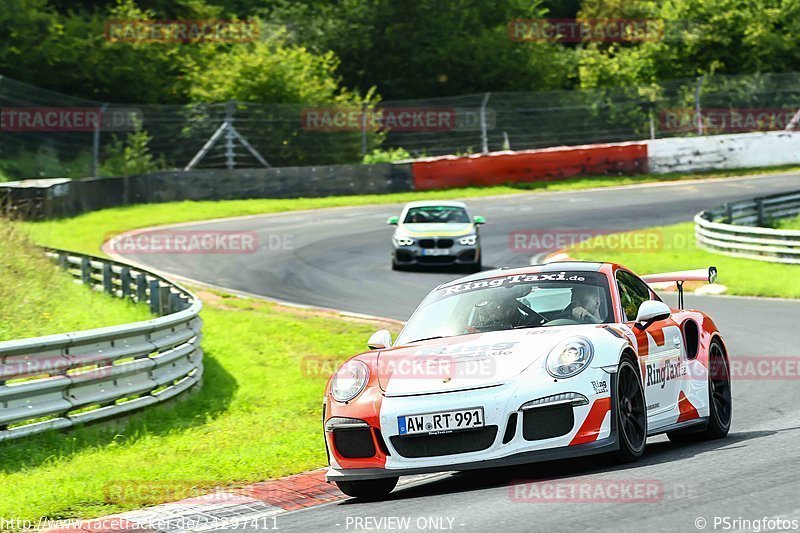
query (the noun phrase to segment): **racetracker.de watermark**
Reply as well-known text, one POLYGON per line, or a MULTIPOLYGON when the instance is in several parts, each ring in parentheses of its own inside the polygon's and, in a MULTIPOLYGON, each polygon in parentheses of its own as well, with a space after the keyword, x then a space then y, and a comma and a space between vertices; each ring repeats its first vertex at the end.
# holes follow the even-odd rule
POLYGON ((699 493, 695 486, 686 484, 676 484, 668 485, 658 479, 609 479, 573 478, 566 479, 527 481, 514 481, 508 488, 509 499, 515 503, 657 503, 669 500, 675 500, 695 497, 699 493))
POLYGON ((703 130, 709 132, 732 133, 754 131, 797 129, 800 124, 800 108, 760 108, 702 109, 699 113, 696 109, 686 108, 677 108, 660 111, 660 128, 666 132, 684 132, 695 131, 702 126, 703 130))
POLYGON ((235 43, 252 42, 259 38, 259 24, 253 21, 211 20, 110 20, 105 23, 105 37, 109 42, 140 43, 235 43))
POLYGON ((512 41, 521 42, 527 41, 542 42, 577 43, 590 41, 601 42, 656 42, 664 40, 665 32, 665 24, 662 20, 648 19, 553 19, 516 19, 511 21, 508 26, 508 32, 512 41))
POLYGON ((130 233, 107 235, 104 248, 107 252, 122 255, 149 254, 250 254, 266 250, 293 250, 293 236, 289 234, 276 234, 260 235, 253 231, 174 230, 157 230, 138 233, 130 233))
POLYGON ((395 108, 363 109, 348 107, 322 107, 302 109, 300 115, 300 124, 303 131, 316 132, 372 131, 385 130, 400 132, 429 131, 434 132, 457 131, 479 131, 483 122, 488 130, 494 129, 496 122, 496 115, 493 109, 461 108, 395 108))
POLYGON ((644 230, 620 233, 618 230, 553 228, 554 229, 516 230, 509 233, 508 244, 510 251, 517 253, 538 253, 566 249, 577 251, 587 251, 613 253, 656 253, 668 249, 672 251, 694 249, 694 236, 677 233, 666 233, 660 230, 644 230))
POLYGON ((132 108, 86 108, 64 107, 5 107, 0 109, 0 132, 42 132, 46 131, 63 132, 127 131, 134 131, 143 124, 143 115, 140 109, 132 108))
MULTIPOLYGON (((378 361, 378 373, 381 378, 387 380, 409 379, 414 380, 433 380, 448 383, 452 380, 488 379, 495 376, 497 372, 497 365, 496 360, 490 357, 481 358, 463 357, 456 355, 439 355, 431 357, 409 356, 402 356, 389 353, 382 353, 378 361)), ((342 363, 333 358, 328 358, 316 356, 309 356, 301 359, 301 374, 308 378, 328 378, 335 373, 341 367, 342 363)))

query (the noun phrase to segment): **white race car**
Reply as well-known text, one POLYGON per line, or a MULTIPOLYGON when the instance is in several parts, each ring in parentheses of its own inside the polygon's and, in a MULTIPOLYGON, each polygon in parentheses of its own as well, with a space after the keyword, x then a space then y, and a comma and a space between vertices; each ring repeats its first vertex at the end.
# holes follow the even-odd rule
POLYGON ((349 360, 330 379, 324 397, 324 429, 330 465, 327 475, 347 495, 371 499, 383 497, 394 488, 400 475, 482 468, 605 453, 622 462, 634 461, 643 454, 647 437, 665 432, 672 441, 723 437, 729 432, 732 408, 727 349, 713 321, 703 312, 669 308, 646 282, 677 282, 682 306, 684 281, 714 281, 716 269, 639 277, 619 265, 607 263, 563 262, 515 269, 498 269, 451 281, 434 289, 417 309, 393 344, 388 330, 378 331, 368 342, 370 350, 349 360))

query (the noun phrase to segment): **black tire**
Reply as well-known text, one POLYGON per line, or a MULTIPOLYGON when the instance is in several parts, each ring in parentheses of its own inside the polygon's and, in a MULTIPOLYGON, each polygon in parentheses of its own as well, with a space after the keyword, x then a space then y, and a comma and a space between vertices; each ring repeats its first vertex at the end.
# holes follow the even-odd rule
POLYGON ((392 270, 395 271, 402 271, 406 270, 406 267, 397 263, 395 260, 392 260, 392 270))
POLYGON ((615 405, 611 405, 616 418, 619 449, 611 455, 616 463, 629 463, 638 460, 643 454, 646 446, 647 436, 647 416, 645 407, 644 392, 639 372, 636 364, 632 357, 626 354, 621 358, 616 377, 615 405))
POLYGON ((729 433, 732 416, 732 401, 728 360, 721 344, 718 340, 713 340, 709 349, 709 390, 710 410, 708 423, 704 428, 698 429, 681 430, 667 433, 670 442, 679 443, 694 442, 717 439, 725 437, 729 433))
POLYGON ((397 485, 399 477, 391 477, 372 480, 346 481, 337 481, 335 482, 341 492, 348 496, 371 501, 380 500, 386 497, 397 485))

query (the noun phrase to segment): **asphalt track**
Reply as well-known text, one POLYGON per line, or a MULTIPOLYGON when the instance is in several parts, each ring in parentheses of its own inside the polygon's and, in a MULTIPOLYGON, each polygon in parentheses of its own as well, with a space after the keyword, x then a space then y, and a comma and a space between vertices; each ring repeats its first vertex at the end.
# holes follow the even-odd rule
MULTIPOLYGON (((397 490, 385 502, 363 503, 351 499, 280 516, 277 525, 280 531, 580 531, 767 531, 772 523, 747 523, 734 520, 795 519, 795 530, 800 527, 800 379, 773 376, 761 379, 741 377, 733 382, 734 417, 731 435, 719 441, 687 445, 672 445, 663 436, 651 438, 644 458, 631 466, 611 466, 597 458, 435 476, 397 490), (657 501, 603 502, 562 501, 558 503, 514 499, 513 482, 556 478, 566 483, 591 482, 596 487, 638 480, 660 487, 657 501)), ((263 247, 255 254, 166 255, 144 254, 128 258, 171 274, 223 287, 287 301, 401 319, 405 319, 431 287, 461 274, 454 272, 392 272, 389 267, 389 229, 384 219, 399 212, 400 205, 377 206, 261 216, 194 224, 181 229, 256 232, 263 247)), ((513 250, 508 237, 515 231, 570 232, 577 230, 625 230, 690 220, 696 212, 726 201, 797 189, 800 177, 795 174, 560 193, 532 194, 469 200, 472 212, 486 216, 488 223, 482 230, 485 267, 527 265, 533 252, 513 250)), ((710 312, 725 336, 733 359, 799 357, 800 302, 687 295, 687 306, 710 312)))

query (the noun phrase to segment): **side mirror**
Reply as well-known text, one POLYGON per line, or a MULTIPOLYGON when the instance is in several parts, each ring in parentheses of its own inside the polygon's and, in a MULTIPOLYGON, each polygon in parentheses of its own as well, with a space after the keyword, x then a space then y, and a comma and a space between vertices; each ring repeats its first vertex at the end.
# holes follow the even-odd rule
POLYGON ((388 330, 383 329, 376 332, 369 338, 367 345, 370 350, 385 349, 390 348, 392 343, 391 334, 388 330))
POLYGON ((473 220, 474 222, 474 224, 478 225, 485 224, 486 222, 485 218, 482 216, 474 216, 473 220))
POLYGON ((389 225, 398 225, 399 221, 399 217, 395 216, 393 216, 388 218, 387 223, 389 225))
POLYGON ((671 314, 670 308, 663 302, 655 300, 648 300, 643 302, 639 308, 636 319, 637 325, 641 329, 645 329, 654 322, 669 318, 671 314))

